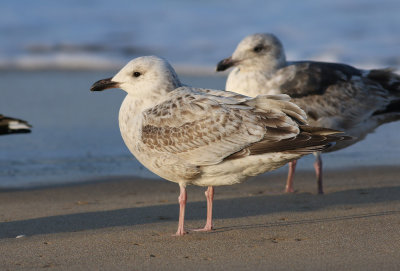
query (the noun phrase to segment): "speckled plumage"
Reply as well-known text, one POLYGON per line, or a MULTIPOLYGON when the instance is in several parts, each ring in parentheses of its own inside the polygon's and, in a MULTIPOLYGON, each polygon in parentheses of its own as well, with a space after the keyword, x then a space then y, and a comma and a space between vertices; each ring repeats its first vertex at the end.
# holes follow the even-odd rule
MULTIPOLYGON (((92 90, 102 90, 101 85, 105 88, 120 87, 128 93, 121 106, 119 114, 119 123, 122 136, 128 148, 139 161, 150 170, 169 181, 179 183, 182 191, 189 184, 204 186, 228 185, 241 182, 248 178, 277 168, 292 160, 314 151, 323 149, 333 142, 339 141, 344 138, 336 135, 337 131, 310 127, 305 124, 305 112, 291 102, 288 95, 266 95, 253 98, 230 92, 182 86, 172 67, 165 60, 155 57, 142 57, 133 60, 112 78, 98 81, 93 85, 92 90)), ((178 228, 178 235, 183 234, 183 225, 178 228)), ((186 201, 186 196, 181 196, 182 202, 186 201)))
MULTIPOLYGON (((255 34, 246 37, 239 44, 232 56, 231 60, 235 68, 230 72, 226 84, 226 90, 253 97, 262 94, 287 94, 307 113, 309 125, 312 125, 341 130, 354 137, 353 141, 343 141, 343 147, 356 142, 362 139, 380 125, 389 121, 400 119, 400 76, 387 69, 364 71, 345 64, 307 61, 287 62, 282 44, 273 34, 255 34), (396 110, 385 111, 392 104, 397 104, 396 110), (258 46, 267 48, 258 52, 254 52, 254 48, 258 46)), ((339 148, 342 144, 336 144, 335 149, 339 148)))
POLYGON ((364 71, 345 64, 307 61, 287 62, 283 46, 277 37, 271 34, 255 34, 246 37, 240 42, 232 56, 219 63, 217 70, 224 70, 230 67, 234 66, 228 77, 226 84, 226 90, 235 92, 254 97, 261 94, 287 94, 293 98, 293 102, 300 106, 307 114, 309 124, 344 131, 354 139, 343 141, 325 151, 331 151, 341 149, 359 141, 381 124, 400 119, 400 76, 387 69, 364 71))

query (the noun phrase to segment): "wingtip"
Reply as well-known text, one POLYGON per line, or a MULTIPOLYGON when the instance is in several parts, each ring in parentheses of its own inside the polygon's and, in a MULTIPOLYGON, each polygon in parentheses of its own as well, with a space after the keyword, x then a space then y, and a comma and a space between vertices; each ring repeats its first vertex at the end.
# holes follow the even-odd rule
POLYGON ((331 135, 344 134, 344 132, 342 131, 337 130, 328 128, 319 127, 307 125, 301 125, 300 127, 302 130, 313 134, 327 136, 327 135, 331 135))

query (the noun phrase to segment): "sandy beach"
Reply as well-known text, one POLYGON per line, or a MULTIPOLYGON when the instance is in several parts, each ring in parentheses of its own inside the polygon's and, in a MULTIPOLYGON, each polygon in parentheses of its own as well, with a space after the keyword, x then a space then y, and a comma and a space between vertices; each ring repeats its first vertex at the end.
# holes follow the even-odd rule
MULTIPOLYGON (((176 70, 182 83, 194 87, 224 90, 228 73, 216 72, 217 63, 231 54, 241 39, 250 34, 267 32, 276 34, 283 42, 288 61, 307 60, 344 63, 363 69, 394 68, 400 75, 400 59, 399 52, 400 0, 316 1, 177 1, 21 1, 3 0, 0 21, 3 39, 0 48, 0 114, 28 121, 32 126, 32 133, 0 137, 0 270, 312 270, 400 270, 400 121, 382 125, 360 142, 338 152, 323 155, 325 196, 318 195, 313 167, 314 157, 309 155, 298 162, 294 194, 283 194, 287 171, 282 168, 234 186, 216 187, 214 203, 214 230, 210 232, 192 232, 182 237, 173 237, 178 225, 178 185, 158 178, 133 157, 121 137, 118 120, 119 109, 126 94, 123 90, 110 90, 100 94, 89 91, 92 84, 100 79, 112 76, 130 60, 143 55, 156 55, 167 59, 176 70)), ((203 227, 206 219, 205 188, 189 187, 185 221, 187 229, 203 227)))
MULTIPOLYGON (((127 178, 114 178, 76 185, 24 190, 0 190, 0 270, 39 270, 46 268, 57 270, 285 270, 397 270, 400 265, 400 192, 398 167, 366 167, 342 171, 325 171, 325 196, 317 195, 313 171, 298 172, 295 183, 296 193, 289 195, 282 193, 285 175, 281 173, 269 173, 239 185, 216 188, 215 203, 215 230, 208 233, 192 232, 183 237, 170 236, 176 231, 178 215, 178 185, 165 181, 127 178)), ((206 216, 203 188, 189 186, 186 228, 202 227, 206 216)))

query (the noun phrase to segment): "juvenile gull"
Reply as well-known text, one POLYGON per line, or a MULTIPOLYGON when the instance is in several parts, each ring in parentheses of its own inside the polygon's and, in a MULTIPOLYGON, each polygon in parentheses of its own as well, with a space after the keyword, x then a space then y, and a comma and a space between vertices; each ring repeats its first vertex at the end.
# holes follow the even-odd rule
MULTIPOLYGON (((309 124, 344 131, 354 139, 343 141, 330 148, 326 149, 325 152, 342 149, 364 139, 366 135, 382 124, 395 121, 400 119, 400 76, 387 69, 360 70, 346 64, 304 61, 290 62, 286 61, 284 49, 279 39, 272 34, 255 34, 246 37, 239 43, 232 56, 219 62, 216 71, 222 71, 234 66, 228 77, 226 84, 226 90, 254 97, 261 94, 289 94, 294 102, 307 112, 309 124)), ((314 165, 317 177, 319 193, 323 193, 322 182, 322 163, 320 152, 317 151, 314 165)), ((286 192, 293 192, 293 178, 297 161, 289 162, 289 172, 286 187, 286 192)))
POLYGON ((288 95, 266 95, 252 98, 231 92, 188 87, 181 84, 173 68, 163 59, 152 56, 133 59, 113 77, 97 81, 91 86, 91 91, 99 91, 110 88, 120 88, 127 92, 119 113, 119 124, 121 133, 125 143, 134 156, 146 167, 163 178, 179 184, 180 188, 180 209, 178 229, 175 235, 182 235, 186 233, 184 229, 184 215, 187 196, 186 185, 209 186, 206 192, 207 206, 207 222, 202 231, 212 230, 212 206, 214 191, 213 186, 228 185, 242 182, 248 177, 257 175, 280 167, 290 161, 309 153, 322 150, 333 142, 344 139, 333 130, 308 126, 305 119, 306 115, 298 106, 290 102, 288 95))
POLYGON ((31 127, 33 127, 26 122, 26 121, 19 119, 8 117, 0 114, 0 135, 14 134, 17 133, 30 133, 31 131, 31 127))

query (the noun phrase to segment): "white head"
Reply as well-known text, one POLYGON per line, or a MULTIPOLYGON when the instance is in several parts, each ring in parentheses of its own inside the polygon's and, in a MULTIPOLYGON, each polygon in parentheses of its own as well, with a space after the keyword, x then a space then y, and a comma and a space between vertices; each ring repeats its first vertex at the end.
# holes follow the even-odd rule
POLYGON ((266 72, 274 70, 285 65, 286 59, 284 49, 282 44, 276 36, 272 34, 264 33, 266 34, 255 34, 245 37, 238 45, 232 56, 219 62, 217 67, 217 71, 222 71, 234 66, 236 66, 242 69, 253 70, 261 70, 266 72))
POLYGON ((114 77, 100 80, 93 84, 90 91, 100 91, 111 88, 120 88, 127 92, 130 95, 141 98, 162 96, 171 91, 181 86, 182 86, 177 75, 171 65, 164 59, 154 56, 144 56, 132 60, 121 69, 114 77))

